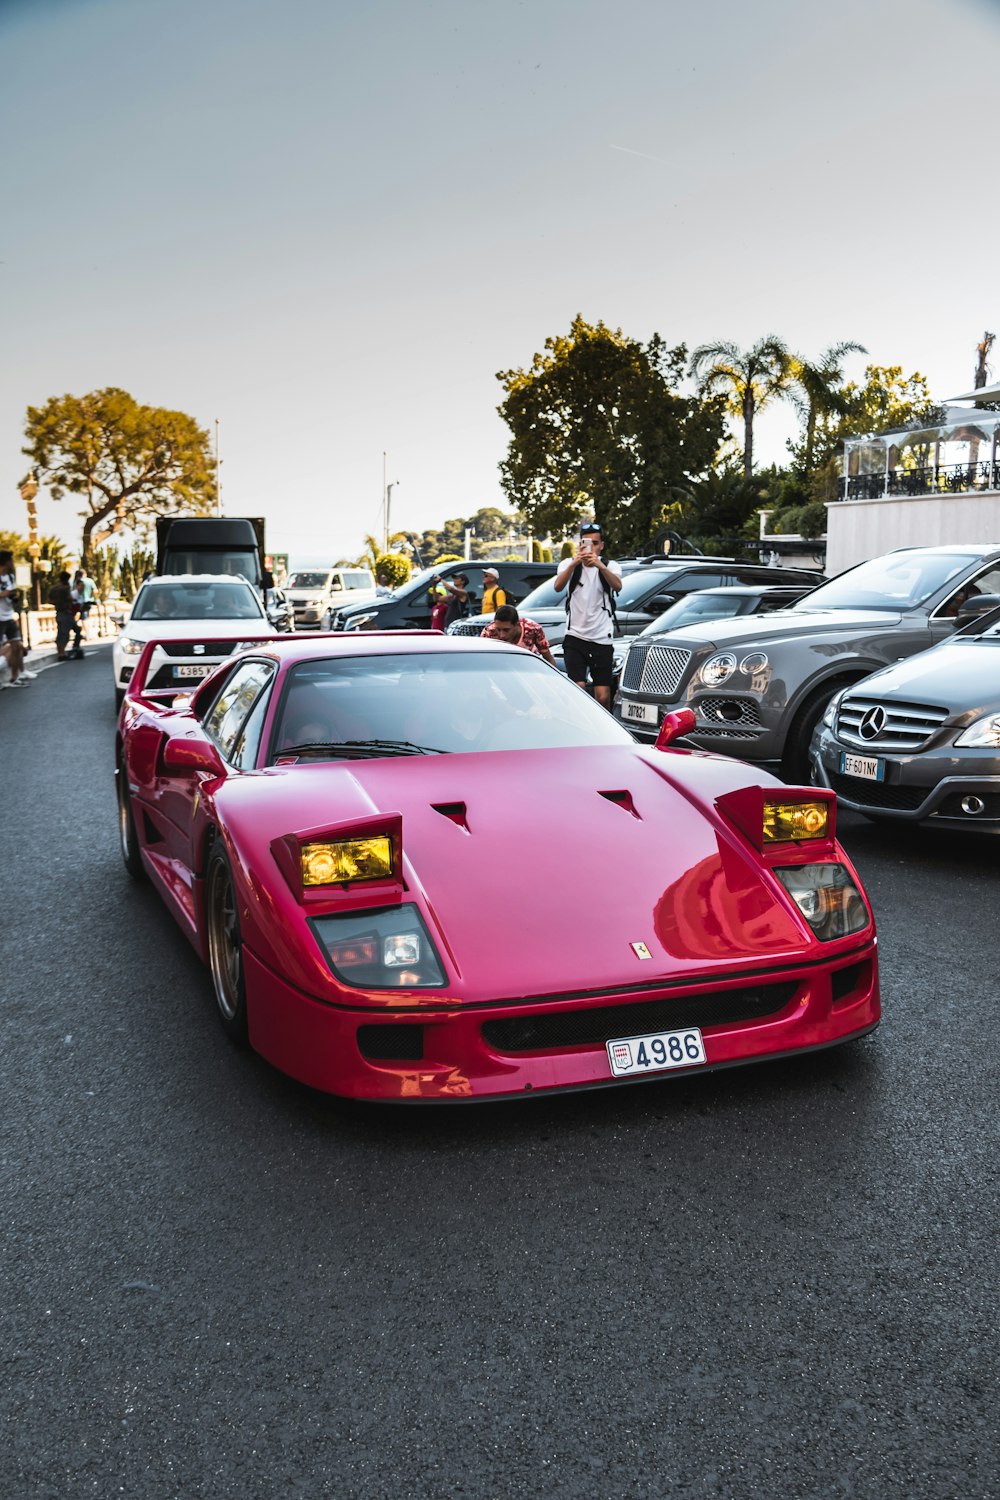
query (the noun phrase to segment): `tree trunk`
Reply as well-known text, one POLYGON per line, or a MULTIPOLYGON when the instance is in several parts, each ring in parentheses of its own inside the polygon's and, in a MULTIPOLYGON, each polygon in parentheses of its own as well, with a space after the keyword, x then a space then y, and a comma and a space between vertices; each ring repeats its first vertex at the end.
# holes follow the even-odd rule
POLYGON ((748 388, 743 399, 744 439, 744 476, 749 479, 752 475, 753 459, 753 431, 754 401, 752 391, 748 388))

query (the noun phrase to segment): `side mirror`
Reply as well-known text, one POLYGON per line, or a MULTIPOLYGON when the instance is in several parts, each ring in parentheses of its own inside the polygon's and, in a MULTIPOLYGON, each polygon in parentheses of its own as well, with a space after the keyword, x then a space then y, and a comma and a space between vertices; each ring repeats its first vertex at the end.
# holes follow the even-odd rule
POLYGON ((192 774, 201 771, 217 777, 225 772, 223 763, 214 745, 199 736, 179 736, 167 740, 162 753, 162 765, 165 771, 177 774, 192 774))
POLYGON ((690 709, 685 708, 664 716, 654 747, 662 751, 667 748, 677 739, 693 731, 696 725, 696 717, 694 712, 690 709))
POLYGON ((1000 595, 990 594, 979 594, 967 599, 960 605, 956 613, 955 621, 957 627, 1000 606, 1000 595))

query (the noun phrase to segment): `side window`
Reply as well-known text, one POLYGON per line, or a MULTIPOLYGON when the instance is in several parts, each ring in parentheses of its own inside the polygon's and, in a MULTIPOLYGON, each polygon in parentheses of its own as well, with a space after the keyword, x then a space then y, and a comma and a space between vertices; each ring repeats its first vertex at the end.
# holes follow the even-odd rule
POLYGON ((983 595, 1000 594, 1000 566, 994 563, 971 581, 966 581, 936 612, 937 617, 955 618, 959 608, 967 599, 983 595))
POLYGON ((233 763, 245 721, 273 677, 273 665, 260 661, 247 661, 235 669, 203 723, 206 731, 226 760, 233 763))
POLYGON ((258 695, 238 735, 234 748, 232 764, 238 769, 245 771, 253 769, 255 765, 265 718, 271 694, 262 690, 258 695))

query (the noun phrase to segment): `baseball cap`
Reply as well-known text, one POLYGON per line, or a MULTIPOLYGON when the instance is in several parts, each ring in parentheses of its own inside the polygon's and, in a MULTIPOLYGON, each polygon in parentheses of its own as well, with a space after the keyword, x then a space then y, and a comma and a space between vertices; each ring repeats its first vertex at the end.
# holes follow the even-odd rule
POLYGON ((484 569, 483 577, 490 577, 499 578, 499 574, 497 569, 491 567, 484 569))

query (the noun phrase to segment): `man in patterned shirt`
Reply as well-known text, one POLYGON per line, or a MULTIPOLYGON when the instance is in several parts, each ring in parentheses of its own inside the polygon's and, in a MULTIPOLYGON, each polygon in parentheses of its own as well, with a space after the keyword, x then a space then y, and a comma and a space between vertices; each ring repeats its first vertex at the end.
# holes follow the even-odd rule
POLYGON ((480 633, 484 638, 501 640, 506 643, 518 645, 542 657, 552 665, 556 666, 546 637, 540 625, 528 619, 521 620, 517 610, 513 605, 504 604, 497 608, 493 622, 480 633))

